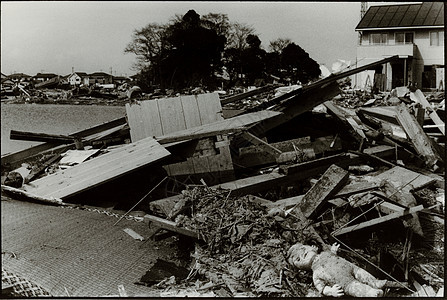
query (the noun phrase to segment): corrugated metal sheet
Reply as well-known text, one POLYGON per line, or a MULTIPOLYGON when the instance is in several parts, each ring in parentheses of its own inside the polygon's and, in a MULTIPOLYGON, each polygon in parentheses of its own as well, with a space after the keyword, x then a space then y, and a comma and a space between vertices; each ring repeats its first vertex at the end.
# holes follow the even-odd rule
POLYGON ((357 26, 356 29, 380 28, 399 27, 424 26, 444 26, 444 2, 424 2, 420 4, 385 5, 375 6, 370 7, 362 19, 357 26))
POLYGON ((110 152, 65 170, 44 177, 24 186, 26 191, 39 196, 46 197, 53 197, 63 199, 89 189, 136 170, 154 163, 171 154, 153 138, 149 137, 148 138, 135 142, 113 150, 110 152))

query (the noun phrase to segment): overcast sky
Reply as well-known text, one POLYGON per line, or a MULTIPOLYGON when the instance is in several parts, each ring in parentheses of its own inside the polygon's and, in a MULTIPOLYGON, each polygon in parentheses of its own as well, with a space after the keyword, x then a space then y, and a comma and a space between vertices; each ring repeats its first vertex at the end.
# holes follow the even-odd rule
MULTIPOLYGON (((184 14, 190 9, 194 9, 198 14, 203 15, 211 12, 227 14, 230 21, 244 23, 253 27, 267 51, 269 42, 277 38, 288 38, 303 48, 316 61, 329 67, 338 59, 355 61, 357 34, 354 30, 360 19, 360 2, 202 2, 106 1, 47 1, 1 1, 1 72, 8 75, 14 72, 19 72, 34 75, 38 72, 53 73, 64 75, 70 74, 72 70, 90 73, 98 71, 110 72, 111 67, 113 75, 131 75, 137 72, 131 68, 136 56, 132 54, 124 54, 124 49, 131 40, 133 30, 154 22, 165 24, 176 14, 184 14)), ((369 6, 381 4, 381 2, 369 2, 369 6)))

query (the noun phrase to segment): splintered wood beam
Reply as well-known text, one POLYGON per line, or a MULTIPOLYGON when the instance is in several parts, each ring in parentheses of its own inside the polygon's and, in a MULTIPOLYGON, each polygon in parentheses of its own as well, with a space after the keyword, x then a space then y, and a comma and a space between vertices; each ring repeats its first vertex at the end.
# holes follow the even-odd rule
POLYGON ((442 160, 438 153, 435 152, 432 146, 432 142, 428 136, 424 132, 422 127, 419 124, 416 119, 408 110, 405 104, 401 103, 397 108, 396 112, 398 121, 405 131, 412 143, 416 150, 418 154, 425 158, 427 166, 432 167, 442 160))
POLYGON ((352 137, 355 138, 359 143, 364 137, 365 139, 365 135, 363 132, 359 127, 359 126, 351 116, 349 116, 336 105, 331 101, 327 101, 323 103, 326 108, 328 109, 328 113, 334 117, 338 122, 340 124, 346 127, 346 128, 352 137))
POLYGON ((410 93, 410 98, 418 103, 420 103, 424 109, 428 110, 428 115, 431 120, 438 126, 437 128, 441 131, 444 136, 445 134, 445 125, 444 121, 440 118, 436 111, 433 110, 430 104, 425 97, 421 90, 417 90, 413 93, 410 93))
POLYGON ((177 226, 175 222, 168 220, 155 216, 147 214, 144 217, 144 221, 147 223, 153 223, 155 224, 161 228, 174 232, 187 236, 194 237, 192 238, 200 239, 198 233, 192 230, 177 226))
POLYGON ((223 105, 235 102, 249 97, 257 95, 262 93, 267 92, 280 86, 281 85, 275 84, 267 84, 267 85, 247 92, 234 95, 235 96, 230 96, 220 100, 221 104, 223 105))
POLYGON ((333 235, 337 236, 355 231, 359 230, 360 229, 366 228, 379 224, 395 219, 399 218, 403 216, 415 213, 424 209, 423 205, 419 205, 419 206, 414 207, 393 213, 390 214, 382 217, 377 218, 358 224, 342 228, 333 232, 333 235))
POLYGON ((264 150, 273 155, 279 155, 283 152, 282 151, 275 147, 271 145, 259 138, 249 132, 246 131, 242 133, 243 138, 255 145, 258 145, 263 146, 264 150))
POLYGON ((301 202, 297 206, 294 210, 299 208, 306 218, 314 218, 321 208, 326 202, 333 195, 340 190, 343 185, 348 181, 349 176, 349 172, 335 165, 331 165, 315 184, 314 184, 304 196, 301 202))
POLYGON ((24 140, 28 141, 47 142, 57 142, 69 144, 67 143, 73 143, 74 139, 74 137, 63 135, 50 134, 42 133, 27 132, 21 131, 11 130, 10 133, 10 139, 13 140, 24 140))

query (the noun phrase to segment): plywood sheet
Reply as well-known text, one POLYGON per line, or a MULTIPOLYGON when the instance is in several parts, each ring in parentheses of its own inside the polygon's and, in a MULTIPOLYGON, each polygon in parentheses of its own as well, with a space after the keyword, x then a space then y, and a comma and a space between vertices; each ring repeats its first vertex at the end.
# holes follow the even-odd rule
POLYGON ((153 138, 149 137, 148 138, 129 144, 73 167, 53 174, 34 181, 24 186, 25 190, 38 196, 53 197, 63 199, 94 187, 118 177, 143 167, 154 163, 171 154, 153 138))

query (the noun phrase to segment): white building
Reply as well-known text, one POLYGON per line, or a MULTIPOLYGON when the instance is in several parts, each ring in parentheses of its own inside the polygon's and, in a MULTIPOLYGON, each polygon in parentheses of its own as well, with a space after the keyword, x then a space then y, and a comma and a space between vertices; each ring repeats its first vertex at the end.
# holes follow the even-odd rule
POLYGON ((390 90, 398 86, 414 85, 422 89, 439 89, 444 90, 445 86, 444 64, 444 2, 423 2, 418 4, 407 4, 371 6, 355 29, 361 33, 360 43, 357 48, 357 66, 362 66, 381 59, 395 55, 399 55, 399 59, 368 71, 362 72, 356 79, 357 87, 363 88, 368 82, 381 90, 390 90))

